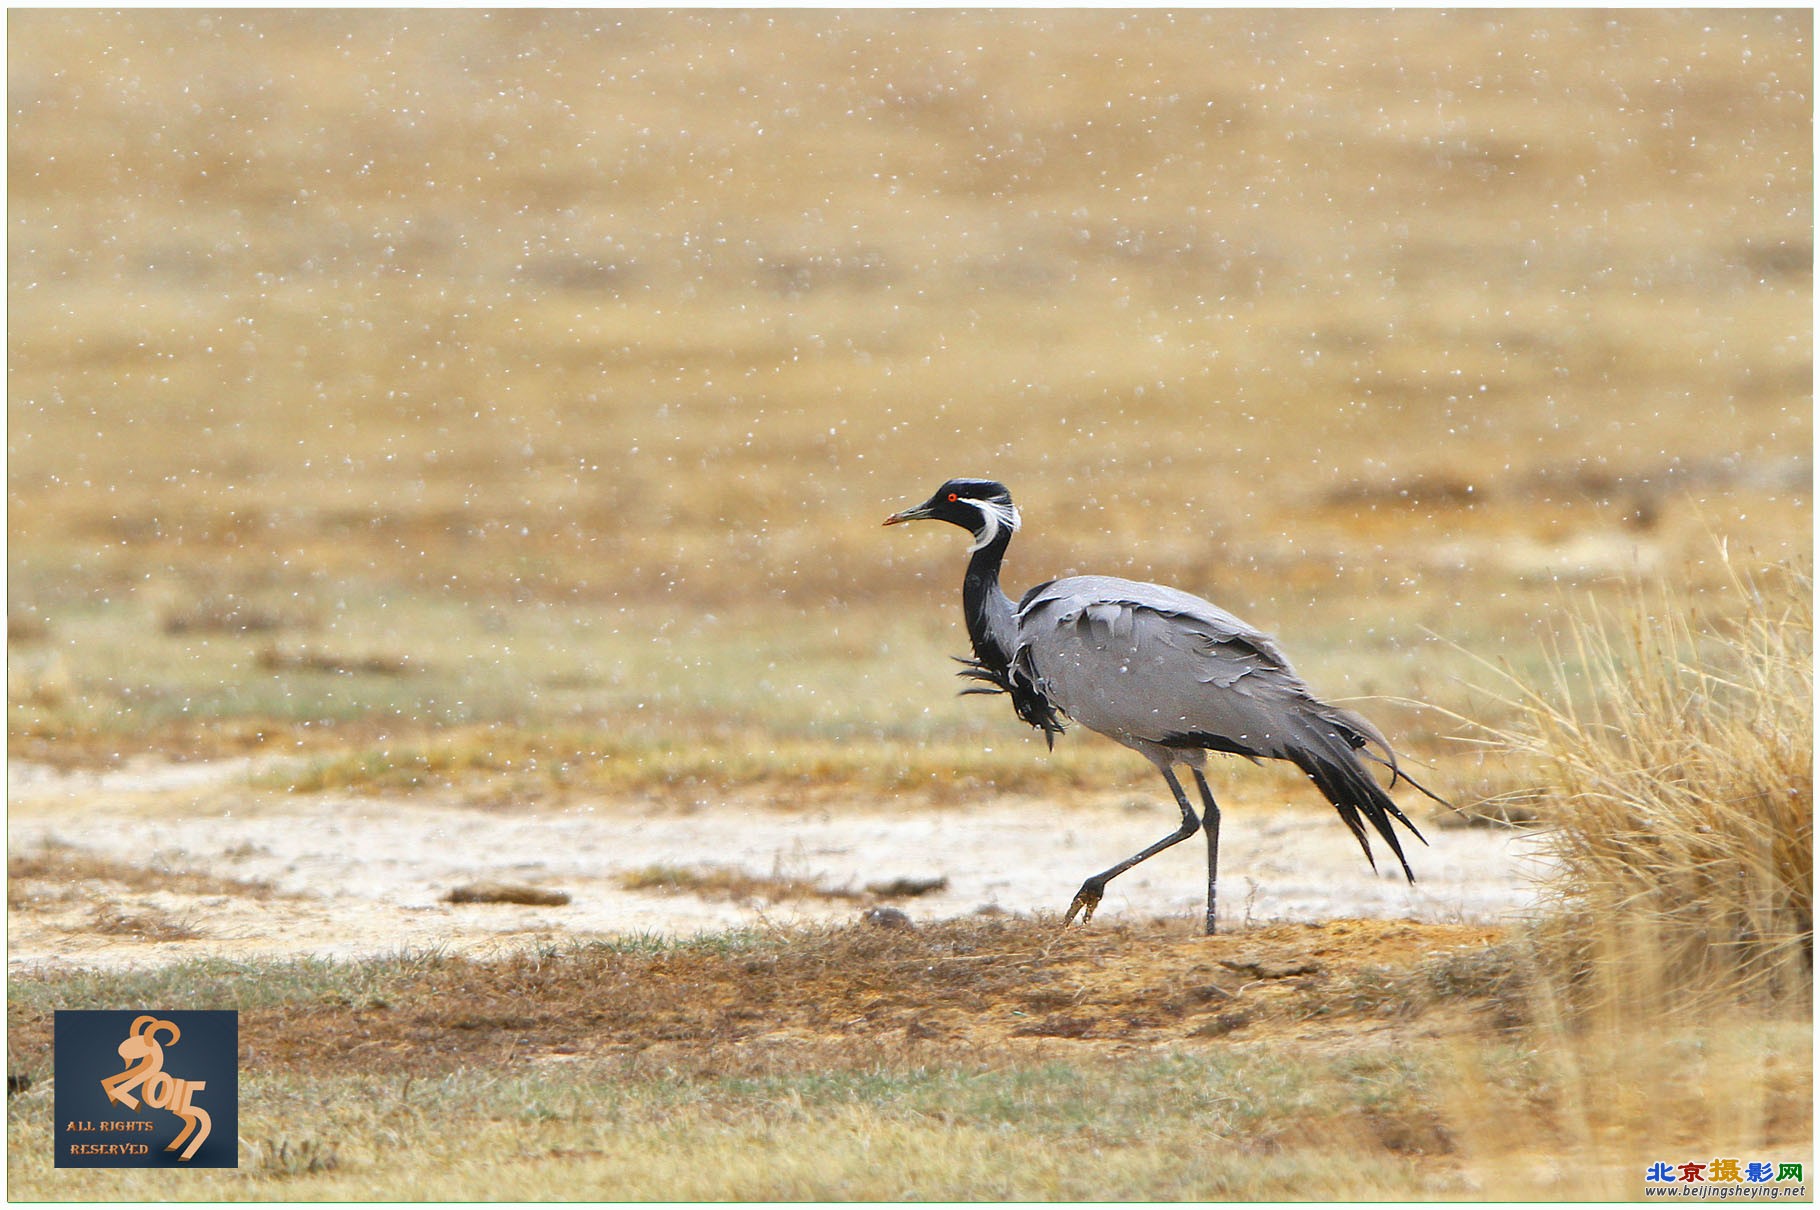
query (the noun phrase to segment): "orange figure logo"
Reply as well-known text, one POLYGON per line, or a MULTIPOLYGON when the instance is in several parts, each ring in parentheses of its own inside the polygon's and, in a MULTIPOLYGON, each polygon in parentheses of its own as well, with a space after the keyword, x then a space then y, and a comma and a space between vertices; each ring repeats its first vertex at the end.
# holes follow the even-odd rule
POLYGON ((162 1031, 169 1031, 168 1045, 175 1046, 182 1035, 173 1022, 142 1014, 134 1020, 127 1038, 118 1046, 118 1053, 128 1066, 121 1073, 102 1079, 101 1085, 111 1103, 122 1104, 137 1112, 141 1102, 130 1090, 143 1085, 144 1103, 152 1107, 169 1110, 184 1120, 184 1128, 165 1150, 175 1150, 189 1138, 189 1144, 178 1158, 188 1161, 210 1134, 211 1120, 206 1111, 191 1104, 192 1095, 206 1088, 206 1082, 180 1079, 163 1071, 164 1049, 156 1036, 162 1031))

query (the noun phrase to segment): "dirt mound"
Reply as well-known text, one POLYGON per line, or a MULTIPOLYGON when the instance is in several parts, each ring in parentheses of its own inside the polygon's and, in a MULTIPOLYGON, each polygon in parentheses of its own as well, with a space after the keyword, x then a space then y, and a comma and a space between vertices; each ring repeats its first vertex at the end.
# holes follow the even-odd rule
POLYGON ((992 918, 904 929, 814 926, 657 947, 587 945, 559 954, 525 954, 493 963, 457 957, 406 960, 364 998, 289 1005, 242 1014, 248 1058, 264 1068, 436 1071, 464 1065, 611 1057, 689 1069, 704 1065, 737 1068, 742 1054, 774 1065, 781 1052, 835 1068, 867 1061, 884 1047, 977 1052, 1059 1044, 1115 1049, 1288 1037, 1343 1046, 1354 1037, 1412 1025, 1445 997, 1452 1012, 1467 1004, 1499 1011, 1514 983, 1513 964, 1499 928, 1356 920, 1277 926, 1207 939, 1176 923, 1062 930, 1057 921, 992 918))

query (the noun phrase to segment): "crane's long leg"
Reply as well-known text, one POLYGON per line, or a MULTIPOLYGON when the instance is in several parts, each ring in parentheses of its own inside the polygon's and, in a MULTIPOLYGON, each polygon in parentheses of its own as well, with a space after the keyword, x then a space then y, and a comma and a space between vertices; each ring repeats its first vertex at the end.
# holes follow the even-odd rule
POLYGON ((1072 923, 1077 913, 1082 914, 1082 924, 1088 922, 1101 899, 1106 885, 1111 879, 1159 852, 1190 837, 1198 829, 1200 823, 1180 783, 1168 767, 1161 770, 1176 799, 1182 813, 1182 822, 1178 830, 1135 855, 1100 873, 1087 879, 1077 893, 1065 916, 1064 925, 1072 923))
POLYGON ((1207 853, 1207 899, 1205 929, 1207 936, 1216 933, 1216 903, 1219 838, 1221 814, 1202 771, 1198 768, 1193 770, 1203 803, 1203 825, 1206 837, 1207 853))

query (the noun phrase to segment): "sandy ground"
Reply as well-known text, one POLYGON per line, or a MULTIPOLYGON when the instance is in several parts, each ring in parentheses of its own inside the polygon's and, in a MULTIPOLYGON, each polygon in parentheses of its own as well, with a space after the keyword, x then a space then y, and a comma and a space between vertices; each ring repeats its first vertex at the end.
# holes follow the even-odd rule
MULTIPOLYGON (((623 889, 616 876, 653 865, 725 867, 853 891, 886 879, 946 877, 945 890, 894 903, 914 920, 950 917, 987 907, 1021 913, 1062 910, 1082 879, 1164 835, 1176 820, 1162 800, 1108 795, 1064 806, 1032 798, 1002 797, 959 808, 827 802, 795 807, 738 798, 689 808, 629 799, 521 809, 479 808, 425 796, 293 795, 250 788, 244 761, 67 773, 20 763, 9 768, 9 854, 14 858, 49 851, 95 859, 96 875, 67 884, 14 878, 9 897, 9 962, 12 970, 161 964, 193 956, 368 955, 433 947, 478 954, 608 935, 679 934, 766 922, 853 918, 871 899, 809 897, 739 902, 623 889), (567 905, 449 904, 450 889, 479 881, 522 883, 571 895, 567 905), (134 885, 106 873, 123 865, 160 872, 134 885), (142 931, 119 924, 136 918, 176 926, 142 931)), ((1418 885, 1371 870, 1331 810, 1229 806, 1222 836, 1222 919, 1231 922, 1369 917, 1492 923, 1532 902, 1533 843, 1519 832, 1424 823, 1431 847, 1411 846, 1418 885)), ((1203 847, 1197 837, 1114 881, 1099 916, 1193 916, 1201 910, 1203 847)))

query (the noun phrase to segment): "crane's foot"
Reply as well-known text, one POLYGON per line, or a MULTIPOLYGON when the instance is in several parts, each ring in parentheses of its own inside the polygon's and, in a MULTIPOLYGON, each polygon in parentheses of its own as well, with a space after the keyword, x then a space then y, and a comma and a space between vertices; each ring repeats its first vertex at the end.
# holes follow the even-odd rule
POLYGON ((1077 914, 1081 916, 1080 923, 1084 926, 1090 921, 1103 896, 1103 885, 1097 885, 1090 879, 1076 894, 1064 918, 1064 928, 1073 923, 1077 914))

